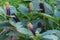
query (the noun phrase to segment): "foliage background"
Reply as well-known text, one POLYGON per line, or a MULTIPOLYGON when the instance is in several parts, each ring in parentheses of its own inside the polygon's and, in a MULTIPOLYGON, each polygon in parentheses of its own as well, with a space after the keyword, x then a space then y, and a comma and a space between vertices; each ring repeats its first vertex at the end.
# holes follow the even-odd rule
MULTIPOLYGON (((10 29, 11 28, 11 29, 13 29, 12 33, 11 31, 9 32, 9 31, 3 32, 2 35, 0 37, 1 40, 5 40, 7 37, 6 34, 8 35, 8 37, 14 36, 15 37, 16 36, 16 37, 18 40, 54 40, 56 38, 56 40, 59 40, 60 39, 59 33, 60 33, 59 29, 60 30, 60 5, 59 2, 60 2, 60 0, 41 0, 41 2, 43 2, 45 8, 45 12, 42 13, 40 9, 36 6, 37 7, 33 6, 33 7, 35 7, 36 9, 33 9, 33 11, 32 12, 24 11, 27 10, 29 8, 29 3, 31 2, 27 0, 27 1, 24 1, 24 0, 0 0, 0 7, 4 8, 6 6, 6 1, 8 1, 10 5, 14 6, 16 8, 17 12, 16 14, 20 21, 19 23, 16 23, 14 22, 14 23, 12 23, 14 20, 12 21, 12 19, 7 20, 3 17, 2 13, 0 13, 1 17, 0 17, 0 27, 2 27, 0 28, 0 32, 7 27, 6 26, 9 26, 10 28, 7 28, 7 29, 10 29), (27 25, 29 21, 30 23, 33 23, 31 24, 32 25, 34 26, 35 30, 37 31, 38 30, 38 35, 34 36, 32 32, 30 32, 30 30, 28 29, 27 25), (43 25, 38 28, 38 23, 40 22, 43 25), (24 26, 22 28, 19 27, 24 26), (21 5, 23 5, 22 8, 21 5), (32 38, 31 35, 33 35, 32 38), (52 38, 49 37, 52 36, 52 38), (23 11, 22 9, 24 9, 23 11), (7 23, 6 21, 8 21, 7 23), (20 22, 22 22, 21 24, 20 22), (23 5, 23 4, 25 4, 23 5), (23 8, 23 7, 25 7, 23 8), (36 9, 38 9, 36 10, 36 9), (29 34, 27 35, 27 34, 29 34), (43 36, 41 37, 41 36, 43 36), (3 37, 5 37, 3 38, 3 37), (56 37, 54 38, 54 37, 56 37), (24 5, 25 5, 25 6, 24 5), (25 9, 24 8, 25 8, 25 9), (15 36, 14 35, 15 35, 15 36), (17 35, 17 36, 16 35, 17 35), (39 36, 38 36, 39 35, 39 36)), ((32 0, 32 1, 35 1, 34 3, 34 5, 36 4, 37 5, 37 3, 35 3, 36 2, 36 0, 32 0)), ((39 0, 37 0, 38 2, 39 0)), ((5 13, 5 11, 3 13, 5 13)), ((6 17, 6 18, 8 18, 6 17)), ((12 40, 13 40, 13 39, 12 40)))

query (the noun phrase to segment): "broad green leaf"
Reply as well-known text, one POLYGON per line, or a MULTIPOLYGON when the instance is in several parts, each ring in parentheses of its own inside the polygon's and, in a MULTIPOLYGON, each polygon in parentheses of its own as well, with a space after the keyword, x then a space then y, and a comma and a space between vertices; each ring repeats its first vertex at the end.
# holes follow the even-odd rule
POLYGON ((57 27, 53 21, 49 20, 48 21, 49 23, 49 27, 53 29, 55 27, 57 27))
POLYGON ((11 25, 9 22, 5 21, 4 22, 0 22, 0 27, 3 28, 8 26, 12 26, 11 25))
POLYGON ((57 39, 55 40, 60 39, 59 33, 60 35, 60 30, 47 30, 47 31, 41 34, 44 38, 48 38, 45 40, 50 39, 55 39, 56 38, 57 39), (53 38, 54 36, 55 38, 53 38), (50 36, 50 37, 49 38, 49 36, 50 36))
POLYGON ((53 17, 47 14, 41 13, 40 12, 40 16, 44 16, 44 17, 48 18, 53 21, 55 21, 57 20, 53 17))
POLYGON ((0 15, 5 16, 6 16, 6 14, 3 9, 4 8, 0 7, 0 15))
POLYGON ((12 25, 16 27, 17 31, 23 34, 33 35, 31 31, 27 29, 22 27, 23 25, 22 26, 21 22, 16 23, 12 22, 10 22, 11 24, 12 25))
POLYGON ((60 11, 56 10, 55 9, 54 14, 55 18, 60 18, 60 11))
POLYGON ((3 11, 2 7, 0 7, 0 20, 5 20, 6 16, 6 14, 4 10, 3 11))
POLYGON ((44 40, 58 40, 58 37, 54 35, 47 35, 43 36, 44 40))
POLYGON ((8 22, 13 26, 17 28, 21 28, 23 25, 22 26, 21 22, 16 22, 18 23, 11 21, 8 22))
POLYGON ((44 17, 49 19, 54 22, 58 25, 60 26, 59 23, 56 22, 59 20, 49 15, 42 13, 40 13, 40 16, 44 16, 44 17))
POLYGON ((47 4, 49 3, 44 2, 44 6, 47 7, 51 12, 52 10, 52 9, 51 5, 47 4))
POLYGON ((4 35, 0 35, 0 40, 5 40, 7 37, 6 33, 2 34, 4 35))
POLYGON ((34 0, 32 1, 33 7, 32 9, 35 11, 39 11, 40 10, 39 3, 40 5, 40 0, 34 0))
POLYGON ((45 2, 44 1, 45 13, 48 14, 53 14, 54 13, 53 10, 52 6, 45 2))
POLYGON ((23 34, 29 35, 33 35, 33 34, 29 29, 23 28, 17 28, 17 31, 23 34))
POLYGON ((24 5, 22 3, 19 7, 19 9, 23 15, 24 14, 26 17, 29 12, 29 9, 24 5))
POLYGON ((16 8, 14 6, 10 6, 10 11, 12 15, 13 13, 17 14, 16 8))
POLYGON ((1 14, 0 17, 0 21, 4 21, 5 19, 1 14))
POLYGON ((1 34, 0 35, 0 40, 4 40, 9 36, 5 35, 10 31, 7 29, 6 31, 1 34))
POLYGON ((57 9, 60 9, 60 1, 58 0, 57 0, 55 4, 56 4, 57 9))
POLYGON ((47 30, 46 32, 42 33, 43 37, 45 35, 52 35, 59 34, 60 32, 59 30, 47 30))

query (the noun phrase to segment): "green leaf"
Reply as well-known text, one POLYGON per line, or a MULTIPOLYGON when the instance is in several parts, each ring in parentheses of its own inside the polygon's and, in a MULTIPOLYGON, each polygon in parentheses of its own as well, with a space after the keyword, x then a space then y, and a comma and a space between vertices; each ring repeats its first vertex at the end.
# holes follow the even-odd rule
POLYGON ((47 30, 47 31, 41 34, 46 40, 48 39, 52 39, 50 40, 56 39, 56 40, 60 39, 59 33, 60 35, 60 30, 47 30))
POLYGON ((59 30, 47 30, 46 32, 42 33, 43 37, 45 35, 50 35, 53 34, 51 35, 55 34, 54 35, 60 32, 59 30))
POLYGON ((54 14, 55 18, 60 18, 60 11, 56 10, 55 9, 54 14))
POLYGON ((40 10, 39 3, 40 5, 40 0, 32 0, 33 8, 34 11, 39 11, 40 10))
POLYGON ((0 21, 4 21, 5 19, 1 14, 0 17, 0 21))
POLYGON ((0 7, 0 20, 5 20, 6 18, 6 14, 4 10, 0 7))
POLYGON ((23 25, 22 26, 21 22, 16 22, 18 23, 11 21, 8 22, 13 26, 17 28, 21 28, 23 25))
POLYGON ((0 34, 0 40, 5 40, 7 37, 6 33, 7 35, 7 32, 2 32, 4 33, 0 34))
POLYGON ((22 3, 19 7, 19 9, 23 15, 24 14, 26 17, 29 12, 29 9, 24 5, 22 3))
POLYGON ((12 14, 13 13, 17 14, 16 8, 14 6, 10 6, 10 13, 12 14))
POLYGON ((55 22, 56 22, 56 19, 53 17, 49 15, 44 13, 40 13, 40 16, 43 16, 55 22))
POLYGON ((9 22, 5 21, 4 22, 0 22, 0 27, 3 28, 9 26, 11 26, 9 22))
POLYGON ((40 16, 44 16, 44 17, 49 19, 54 22, 59 26, 60 26, 58 22, 57 21, 59 20, 49 15, 42 13, 40 13, 40 16))
POLYGON ((29 35, 33 35, 33 34, 29 29, 23 28, 17 28, 17 31, 23 34, 29 35))
POLYGON ((53 7, 47 3, 45 2, 44 1, 45 13, 48 14, 53 14, 54 12, 53 11, 53 7))
POLYGON ((43 36, 44 40, 58 40, 58 37, 54 35, 47 35, 43 36))

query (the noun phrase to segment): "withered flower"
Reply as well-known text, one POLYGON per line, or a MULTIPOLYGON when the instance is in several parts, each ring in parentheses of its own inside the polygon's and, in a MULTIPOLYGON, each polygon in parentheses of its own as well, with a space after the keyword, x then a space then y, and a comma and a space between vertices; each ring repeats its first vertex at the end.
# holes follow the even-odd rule
POLYGON ((29 10, 32 11, 33 7, 33 3, 31 1, 29 4, 29 10))
POLYGON ((29 21, 27 25, 27 26, 34 35, 35 35, 35 30, 33 26, 29 21))
POLYGON ((6 2, 6 9, 7 15, 10 15, 10 6, 8 2, 6 2))

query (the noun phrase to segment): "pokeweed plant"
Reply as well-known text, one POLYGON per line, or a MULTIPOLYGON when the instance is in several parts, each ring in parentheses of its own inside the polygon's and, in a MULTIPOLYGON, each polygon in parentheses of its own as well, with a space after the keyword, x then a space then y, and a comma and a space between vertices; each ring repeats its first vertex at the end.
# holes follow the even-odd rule
POLYGON ((0 40, 59 40, 60 38, 59 33, 60 33, 59 29, 60 31, 60 15, 59 17, 60 13, 60 7, 59 9, 60 5, 59 3, 60 1, 58 0, 51 0, 53 1, 49 0, 17 0, 19 1, 15 0, 8 0, 8 2, 5 1, 7 0, 1 1, 3 0, 0 1, 1 2, 0 6, 1 4, 0 9, 0 25, 1 31, 0 36, 0 40))

